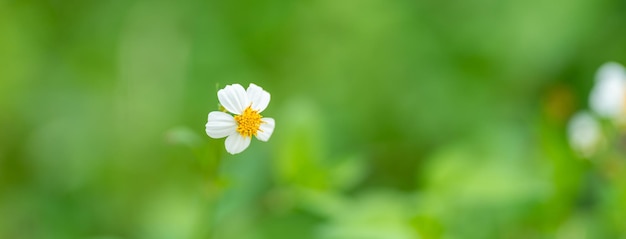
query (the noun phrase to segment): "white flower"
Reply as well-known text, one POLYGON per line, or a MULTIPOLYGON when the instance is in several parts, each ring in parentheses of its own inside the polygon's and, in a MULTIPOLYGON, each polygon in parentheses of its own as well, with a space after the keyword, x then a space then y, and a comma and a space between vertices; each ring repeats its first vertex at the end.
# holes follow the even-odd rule
POLYGON ((232 154, 240 153, 248 147, 253 136, 262 141, 268 141, 274 130, 275 122, 273 118, 264 118, 259 114, 268 106, 270 99, 270 94, 255 84, 250 84, 246 91, 240 84, 228 85, 217 93, 220 104, 228 111, 234 115, 218 111, 213 111, 208 114, 208 121, 206 125, 206 131, 207 135, 213 138, 221 138, 226 137, 225 144, 226 151, 232 154))
POLYGON ((572 148, 583 157, 589 157, 596 151, 603 139, 601 132, 601 126, 592 115, 587 112, 583 111, 577 113, 570 119, 567 130, 569 143, 572 148))
POLYGON ((589 99, 589 103, 592 110, 602 117, 620 121, 626 116, 625 112, 626 88, 626 71, 623 66, 618 63, 613 62, 609 62, 602 65, 598 70, 596 74, 596 82, 594 87, 591 92, 589 99))

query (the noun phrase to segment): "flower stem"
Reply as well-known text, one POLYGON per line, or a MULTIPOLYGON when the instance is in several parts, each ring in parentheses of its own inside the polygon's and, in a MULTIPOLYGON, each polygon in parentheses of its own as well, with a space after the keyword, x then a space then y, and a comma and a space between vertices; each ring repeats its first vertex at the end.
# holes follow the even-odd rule
POLYGON ((218 215, 220 205, 220 201, 223 191, 223 185, 221 185, 220 172, 223 154, 223 150, 220 145, 216 141, 212 141, 210 149, 208 153, 208 157, 210 162, 208 172, 208 182, 210 202, 209 229, 208 234, 209 238, 216 238, 217 232, 218 219, 218 215))

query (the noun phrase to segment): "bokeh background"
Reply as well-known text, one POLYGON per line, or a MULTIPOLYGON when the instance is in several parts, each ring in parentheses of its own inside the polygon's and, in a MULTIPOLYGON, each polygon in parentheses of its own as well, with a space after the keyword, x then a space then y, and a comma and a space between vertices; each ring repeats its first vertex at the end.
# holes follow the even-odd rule
POLYGON ((246 0, 238 1, 160 0, 62 1, 0 0, 0 238, 80 238, 103 239, 144 238, 310 238, 337 239, 486 238, 626 238, 626 181, 625 148, 619 128, 609 129, 618 140, 596 157, 580 157, 567 144, 566 124, 573 113, 586 107, 597 67, 608 61, 626 63, 626 2, 615 0, 440 1, 380 0, 246 0), (223 141, 209 138, 203 131, 208 112, 218 109, 217 90, 228 84, 239 83, 245 86, 252 82, 271 92, 272 100, 264 116, 276 118, 276 130, 268 143, 254 140, 247 150, 235 156, 225 153, 223 141))

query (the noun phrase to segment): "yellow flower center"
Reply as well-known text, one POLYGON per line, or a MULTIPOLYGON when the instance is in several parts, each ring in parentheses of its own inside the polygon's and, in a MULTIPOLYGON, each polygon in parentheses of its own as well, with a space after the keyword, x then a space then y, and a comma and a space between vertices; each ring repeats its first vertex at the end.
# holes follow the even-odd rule
POLYGON ((243 111, 241 115, 235 115, 234 118, 238 125, 236 131, 244 137, 251 137, 252 135, 256 136, 261 124, 262 120, 261 121, 262 116, 258 112, 254 110, 249 106, 243 111))

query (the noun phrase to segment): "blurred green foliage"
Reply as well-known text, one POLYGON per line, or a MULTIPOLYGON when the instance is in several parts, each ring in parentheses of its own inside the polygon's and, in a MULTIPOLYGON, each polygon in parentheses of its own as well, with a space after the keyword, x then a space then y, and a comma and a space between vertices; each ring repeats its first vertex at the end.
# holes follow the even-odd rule
POLYGON ((157 0, 67 1, 0 0, 0 219, 0 238, 322 238, 326 239, 495 238, 622 238, 626 236, 626 176, 623 144, 602 160, 579 159, 567 145, 565 128, 569 115, 585 106, 596 68, 608 60, 626 63, 626 2, 617 0, 441 1, 376 0, 240 1, 157 0), (268 143, 256 141, 243 153, 233 156, 225 153, 223 140, 210 139, 203 131, 208 112, 217 110, 216 90, 227 84, 259 84, 272 94, 272 101, 263 115, 277 119, 276 131, 268 143))

